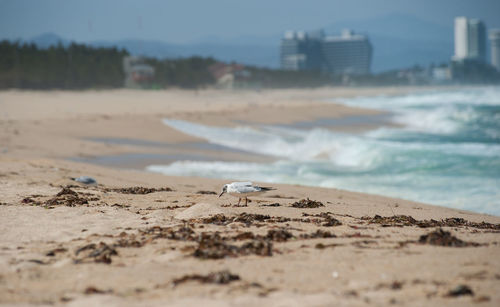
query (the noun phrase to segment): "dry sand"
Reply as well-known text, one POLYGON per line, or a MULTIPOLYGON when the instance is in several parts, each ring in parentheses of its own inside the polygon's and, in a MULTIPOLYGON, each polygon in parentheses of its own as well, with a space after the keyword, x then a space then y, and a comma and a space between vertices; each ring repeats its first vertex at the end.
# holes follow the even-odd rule
POLYGON ((402 200, 339 190, 283 185, 274 185, 277 189, 253 200, 248 207, 234 207, 235 200, 227 196, 220 198, 215 194, 226 181, 200 178, 169 177, 136 170, 155 159, 166 161, 185 155, 240 161, 269 161, 273 158, 241 152, 229 152, 208 146, 202 140, 188 136, 162 125, 163 117, 191 120, 211 125, 231 126, 241 120, 250 124, 269 123, 285 124, 321 118, 377 114, 370 110, 357 109, 321 102, 332 97, 402 93, 415 88, 331 89, 314 90, 236 91, 138 91, 36 92, 0 91, 0 304, 91 306, 167 305, 246 306, 262 305, 283 306, 379 305, 438 306, 500 305, 500 218, 402 200), (149 155, 146 161, 124 162, 128 169, 104 167, 80 161, 96 161, 97 156, 149 155), (99 180, 97 186, 79 186, 68 178, 87 174, 99 180), (292 204, 308 198, 324 205, 317 208, 295 208, 292 204), (437 231, 439 225, 445 232, 435 233, 435 240, 420 236, 437 231), (96 142, 91 139, 112 140, 96 142), (378 215, 389 219, 373 218, 378 215))

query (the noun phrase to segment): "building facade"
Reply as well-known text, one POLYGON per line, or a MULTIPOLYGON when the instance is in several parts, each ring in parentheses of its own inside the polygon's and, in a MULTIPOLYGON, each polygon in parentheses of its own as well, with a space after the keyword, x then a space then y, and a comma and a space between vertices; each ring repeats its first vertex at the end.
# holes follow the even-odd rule
POLYGON ((483 22, 478 19, 471 19, 468 23, 468 55, 470 59, 477 60, 482 62, 486 62, 486 28, 483 22))
POLYGON ((154 79, 155 73, 155 69, 150 65, 146 64, 144 59, 142 57, 132 56, 125 56, 123 59, 123 70, 125 74, 125 78, 124 83, 125 87, 132 88, 139 88, 150 85, 150 84, 154 79))
POLYGON ((495 30, 491 30, 489 34, 489 38, 491 43, 491 63, 500 73, 500 29, 493 29, 495 30))
POLYGON ((478 19, 468 19, 462 16, 460 17, 456 17, 454 23, 455 53, 452 59, 456 61, 472 60, 482 62, 486 62, 486 28, 483 22, 478 19))
POLYGON ((468 23, 466 17, 456 17, 454 23, 454 42, 455 50, 454 59, 461 60, 467 58, 468 54, 468 23))
POLYGON ((282 69, 289 70, 312 70, 321 71, 335 75, 352 74, 370 74, 370 69, 373 49, 369 40, 366 36, 352 33, 354 32, 345 29, 341 36, 335 36, 325 37, 323 31, 311 32, 311 33, 288 31, 285 35, 281 42, 280 53, 282 69))
POLYGON ((317 70, 321 69, 322 60, 321 53, 321 40, 314 36, 309 36, 307 33, 300 31, 301 32, 287 31, 281 42, 280 53, 281 63, 281 67, 286 70, 317 70))
POLYGON ((345 29, 340 37, 327 37, 322 41, 323 69, 325 71, 337 75, 352 75, 369 74, 370 70, 372 54, 372 46, 366 36, 355 34, 351 31, 345 29))

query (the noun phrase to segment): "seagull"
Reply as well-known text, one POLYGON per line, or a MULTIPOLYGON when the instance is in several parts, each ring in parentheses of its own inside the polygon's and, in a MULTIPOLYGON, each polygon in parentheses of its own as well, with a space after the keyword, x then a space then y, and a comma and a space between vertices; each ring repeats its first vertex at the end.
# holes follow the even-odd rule
POLYGON ((94 178, 87 176, 81 176, 77 178, 70 178, 71 180, 82 183, 88 185, 98 184, 97 183, 97 182, 94 178))
POLYGON ((239 198, 238 207, 243 197, 245 198, 245 206, 247 206, 248 199, 246 197, 251 196, 259 195, 263 193, 272 190, 276 189, 269 187, 260 187, 252 184, 252 182, 231 182, 233 183, 223 185, 222 191, 219 196, 219 198, 225 193, 239 198))

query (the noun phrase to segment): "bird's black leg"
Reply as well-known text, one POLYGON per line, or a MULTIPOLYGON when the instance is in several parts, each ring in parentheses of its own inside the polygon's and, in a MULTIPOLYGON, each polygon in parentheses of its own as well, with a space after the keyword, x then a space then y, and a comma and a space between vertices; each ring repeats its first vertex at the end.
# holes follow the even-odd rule
POLYGON ((245 199, 245 208, 247 206, 248 200, 246 196, 245 199))
POLYGON ((240 197, 237 205, 238 206, 239 206, 241 201, 241 199, 240 197))

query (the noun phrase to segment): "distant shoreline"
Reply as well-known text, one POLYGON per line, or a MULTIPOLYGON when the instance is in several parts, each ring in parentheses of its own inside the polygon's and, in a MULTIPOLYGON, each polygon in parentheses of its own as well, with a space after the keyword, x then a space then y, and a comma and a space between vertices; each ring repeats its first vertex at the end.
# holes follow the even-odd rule
POLYGON ((437 87, 413 87, 321 88, 315 89, 255 90, 174 90, 152 91, 122 89, 112 90, 58 91, 32 91, 16 90, 0 91, 0 103, 5 111, 0 116, 1 121, 15 120, 32 134, 42 132, 47 136, 34 153, 32 149, 32 138, 25 139, 23 134, 17 135, 12 145, 6 144, 9 154, 64 159, 82 162, 137 169, 159 161, 170 162, 186 157, 206 159, 218 159, 232 161, 272 161, 274 158, 241 152, 235 152, 197 145, 207 142, 202 139, 189 136, 166 126, 162 122, 163 118, 179 119, 207 125, 233 127, 242 123, 249 126, 267 124, 301 127, 306 127, 316 124, 324 128, 348 132, 360 132, 386 125, 394 125, 387 120, 388 115, 376 110, 355 108, 329 102, 338 97, 346 97, 407 94, 411 92, 433 90, 437 87), (63 142, 69 145, 54 151, 54 145, 63 142), (50 125, 40 124, 48 120, 50 125), (369 122, 361 123, 365 118, 369 122))

